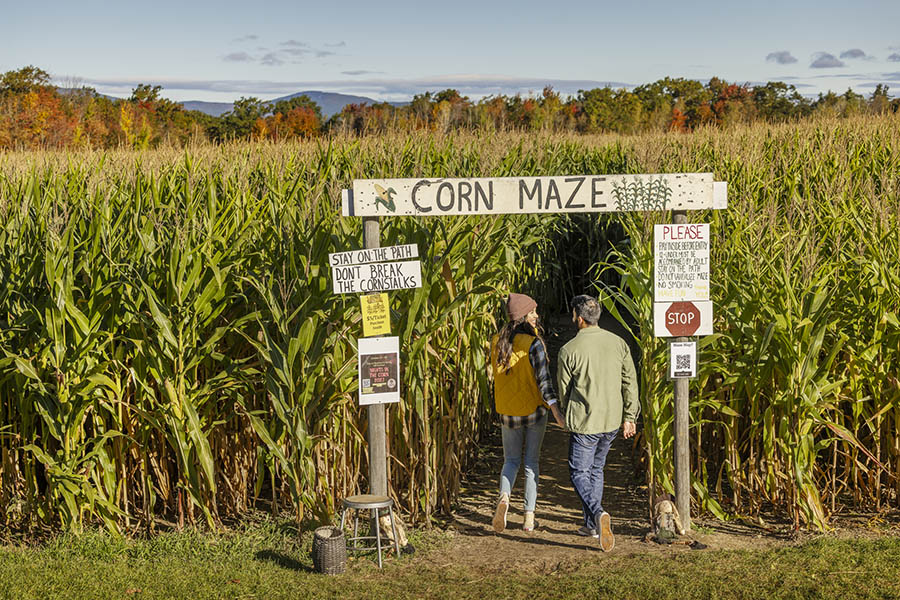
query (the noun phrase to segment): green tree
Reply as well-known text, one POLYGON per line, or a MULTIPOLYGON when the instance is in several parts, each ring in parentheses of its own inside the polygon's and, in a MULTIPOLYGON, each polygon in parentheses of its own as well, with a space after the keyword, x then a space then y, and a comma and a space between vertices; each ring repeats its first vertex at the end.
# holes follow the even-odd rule
POLYGON ((158 85, 152 86, 148 84, 138 84, 138 86, 134 88, 129 99, 130 102, 139 104, 143 103, 150 104, 157 103, 160 99, 160 94, 162 87, 158 85))
POLYGON ((641 101, 644 124, 645 128, 653 130, 664 130, 668 128, 674 103, 663 82, 659 81, 653 83, 641 85, 633 89, 633 94, 641 101))
POLYGON ((764 85, 754 87, 752 91, 752 97, 759 116, 769 121, 779 122, 798 118, 809 114, 813 106, 796 90, 795 86, 780 82, 769 82, 764 85))
POLYGON ((845 101, 846 105, 844 116, 849 116, 859 114, 866 105, 864 96, 855 92, 849 87, 842 96, 845 101))
POLYGON ((614 110, 613 117, 615 121, 615 131, 626 134, 631 134, 640 132, 644 126, 643 117, 644 117, 642 104, 637 95, 623 88, 616 91, 613 99, 614 105, 614 110))
POLYGON ((30 65, 20 69, 8 71, 0 75, 0 96, 16 94, 25 94, 50 85, 50 76, 46 71, 30 65))
POLYGON ((577 104, 581 118, 581 129, 588 132, 611 131, 614 123, 614 110, 613 106, 615 94, 610 87, 579 90, 575 100, 577 104))
POLYGON ((248 138, 251 134, 254 123, 270 111, 271 105, 266 103, 255 97, 242 97, 233 104, 233 109, 223 115, 213 133, 214 137, 220 140, 243 138, 248 138))
POLYGON ((430 123, 433 106, 433 99, 430 91, 423 94, 415 94, 407 109, 416 128, 421 127, 427 127, 430 123))
POLYGON ((888 86, 883 84, 877 84, 869 100, 869 107, 870 111, 876 114, 882 114, 890 111, 891 105, 888 86))
POLYGON ((312 110, 319 122, 322 122, 323 118, 320 106, 306 95, 302 94, 291 98, 278 101, 272 107, 272 114, 280 113, 286 115, 296 108, 302 108, 312 110))

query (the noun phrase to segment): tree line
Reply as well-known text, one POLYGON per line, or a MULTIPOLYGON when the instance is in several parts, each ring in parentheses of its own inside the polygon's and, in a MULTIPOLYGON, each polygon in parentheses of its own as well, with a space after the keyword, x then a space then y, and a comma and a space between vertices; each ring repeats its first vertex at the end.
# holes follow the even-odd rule
POLYGON ((730 83, 715 77, 705 83, 695 80, 669 77, 631 89, 595 88, 565 98, 548 85, 539 96, 493 95, 474 101, 452 89, 415 95, 410 103, 398 106, 390 103, 349 104, 326 120, 317 104, 304 95, 273 103, 246 96, 235 102, 231 110, 218 117, 191 110, 161 96, 162 87, 139 83, 128 99, 109 98, 88 87, 62 89, 52 85, 49 73, 32 65, 0 74, 0 148, 15 149, 81 147, 131 147, 136 148, 234 140, 282 140, 343 133, 365 135, 422 129, 445 132, 455 130, 504 131, 508 130, 632 134, 659 131, 689 132, 704 126, 724 127, 751 122, 786 122, 816 116, 845 117, 864 113, 879 114, 900 111, 900 98, 891 99, 887 85, 878 84, 868 98, 849 89, 841 95, 830 91, 813 99, 801 95, 793 85, 775 81, 753 86, 730 83))

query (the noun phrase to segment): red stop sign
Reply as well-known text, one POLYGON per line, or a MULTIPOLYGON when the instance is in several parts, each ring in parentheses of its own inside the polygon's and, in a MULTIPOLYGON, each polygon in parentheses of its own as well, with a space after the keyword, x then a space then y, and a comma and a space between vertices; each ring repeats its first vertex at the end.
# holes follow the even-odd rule
POLYGON ((700 325, 700 313, 698 308, 691 302, 675 302, 665 311, 665 328, 674 336, 691 336, 697 331, 700 325))

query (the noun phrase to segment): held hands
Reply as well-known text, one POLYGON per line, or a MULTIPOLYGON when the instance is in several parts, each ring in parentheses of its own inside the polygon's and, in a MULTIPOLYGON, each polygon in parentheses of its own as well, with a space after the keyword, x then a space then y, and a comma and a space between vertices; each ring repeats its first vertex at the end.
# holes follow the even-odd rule
POLYGON ((558 406, 558 403, 553 403, 550 408, 556 422, 563 430, 566 430, 565 420, 564 420, 558 406))
POLYGON ((636 426, 634 422, 627 422, 627 421, 623 423, 623 434, 625 439, 631 438, 635 435, 636 431, 636 426))

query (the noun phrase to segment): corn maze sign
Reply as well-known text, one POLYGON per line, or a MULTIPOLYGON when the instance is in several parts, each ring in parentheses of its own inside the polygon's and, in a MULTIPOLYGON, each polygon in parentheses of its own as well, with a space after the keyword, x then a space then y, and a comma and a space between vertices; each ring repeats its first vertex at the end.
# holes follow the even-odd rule
MULTIPOLYGON (((675 211, 679 220, 687 210, 727 209, 727 188, 725 182, 715 182, 711 173, 680 173, 674 174, 587 175, 540 177, 467 178, 463 179, 437 178, 354 180, 352 189, 342 191, 342 215, 346 217, 362 217, 375 228, 364 227, 365 245, 378 244, 378 217, 410 216, 431 217, 466 215, 544 214, 643 211, 675 211)), ((688 436, 688 390, 683 379, 675 387, 675 466, 676 502, 686 521, 686 528, 690 528, 690 510, 688 436)), ((370 453, 370 478, 373 494, 387 494, 387 487, 384 415, 372 411, 381 405, 370 406, 369 425, 370 453)), ((374 291, 371 287, 388 288, 381 285, 363 285, 359 273, 335 260, 332 265, 335 275, 337 293, 361 290, 374 291)), ((665 318, 680 326, 701 328, 705 323, 700 309, 682 311, 676 306, 669 306, 665 318)), ((682 283, 673 271, 668 291, 676 292, 682 283)), ((361 402, 366 393, 365 381, 360 380, 361 402)), ((691 370, 680 369, 676 374, 681 375, 691 370)), ((379 277, 371 277, 366 281, 378 281, 379 277)), ((403 279, 404 287, 413 287, 403 279)), ((675 366, 683 366, 683 357, 675 366)), ((673 301, 678 293, 671 293, 673 301)))
POLYGON ((431 216, 542 213, 565 213, 718 209, 727 207, 725 183, 714 182, 711 173, 688 173, 683 174, 631 175, 598 175, 448 179, 401 179, 353 180, 353 190, 343 190, 343 216, 368 217, 399 216, 431 216))

